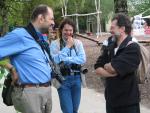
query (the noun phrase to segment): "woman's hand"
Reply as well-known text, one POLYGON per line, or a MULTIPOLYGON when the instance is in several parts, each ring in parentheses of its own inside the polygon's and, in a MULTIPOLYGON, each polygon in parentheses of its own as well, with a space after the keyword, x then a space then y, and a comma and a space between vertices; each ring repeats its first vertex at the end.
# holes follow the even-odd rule
POLYGON ((68 36, 67 39, 67 47, 70 48, 74 45, 74 41, 72 36, 68 36))

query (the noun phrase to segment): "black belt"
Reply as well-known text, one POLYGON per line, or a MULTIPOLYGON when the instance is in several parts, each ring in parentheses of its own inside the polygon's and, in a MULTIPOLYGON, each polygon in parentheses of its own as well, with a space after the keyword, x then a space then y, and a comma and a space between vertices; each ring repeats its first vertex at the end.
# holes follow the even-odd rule
POLYGON ((13 86, 18 87, 24 88, 31 87, 47 87, 51 86, 51 82, 45 82, 47 83, 34 84, 31 83, 27 84, 29 83, 25 84, 16 84, 13 86))

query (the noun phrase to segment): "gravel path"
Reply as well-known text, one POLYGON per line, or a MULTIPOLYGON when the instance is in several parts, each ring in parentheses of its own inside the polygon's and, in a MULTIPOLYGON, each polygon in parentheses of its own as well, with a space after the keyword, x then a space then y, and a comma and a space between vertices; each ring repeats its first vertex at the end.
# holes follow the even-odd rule
MULTIPOLYGON (((79 113, 106 113, 105 110, 105 102, 103 94, 99 93, 92 89, 84 88, 82 90, 82 97, 80 106, 79 111, 79 113)), ((59 100, 56 89, 52 88, 53 104, 53 108, 52 113, 61 113, 60 107, 59 104, 59 100)), ((2 99, 0 95, 0 113, 16 113, 13 107, 9 107, 5 106, 2 102, 2 99)), ((150 113, 150 109, 147 108, 143 106, 141 106, 141 113, 150 113)))

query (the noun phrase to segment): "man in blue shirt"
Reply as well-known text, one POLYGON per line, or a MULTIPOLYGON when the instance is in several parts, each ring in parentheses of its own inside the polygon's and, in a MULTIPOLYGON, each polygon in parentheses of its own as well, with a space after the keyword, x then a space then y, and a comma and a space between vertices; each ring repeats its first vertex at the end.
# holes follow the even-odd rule
MULTIPOLYGON (((50 85, 51 77, 51 68, 49 64, 49 61, 48 54, 42 50, 40 46, 30 34, 24 29, 26 28, 18 28, 4 36, 3 38, 0 38, 0 60, 6 57, 9 57, 11 62, 12 66, 10 66, 10 70, 14 69, 15 68, 18 76, 17 80, 12 80, 17 82, 15 84, 14 90, 12 93, 12 98, 15 109, 23 113, 50 113, 52 105, 51 100, 51 89, 50 85)), ((33 11, 31 18, 31 23, 29 24, 35 32, 39 38, 39 41, 43 39, 42 34, 47 32, 49 28, 53 26, 54 22, 53 11, 49 6, 45 5, 38 5, 33 11)))

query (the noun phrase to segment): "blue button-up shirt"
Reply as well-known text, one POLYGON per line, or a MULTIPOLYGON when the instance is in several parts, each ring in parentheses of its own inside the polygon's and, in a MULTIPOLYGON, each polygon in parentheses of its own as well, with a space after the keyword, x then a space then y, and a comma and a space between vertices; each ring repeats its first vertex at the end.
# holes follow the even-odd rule
POLYGON ((12 64, 16 69, 18 73, 19 77, 19 82, 24 83, 43 83, 47 82, 51 80, 51 69, 47 60, 48 59, 48 55, 43 53, 43 52, 40 46, 39 45, 29 33, 23 28, 18 28, 4 36, 3 38, 0 38, 0 59, 2 59, 9 56, 12 64))
POLYGON ((66 46, 60 50, 60 43, 59 38, 58 40, 52 41, 50 45, 50 52, 53 59, 56 64, 57 62, 57 64, 61 62, 62 61, 63 61, 68 64, 84 64, 86 61, 86 57, 82 42, 80 40, 74 39, 74 47, 76 48, 71 48, 71 49, 66 46))

